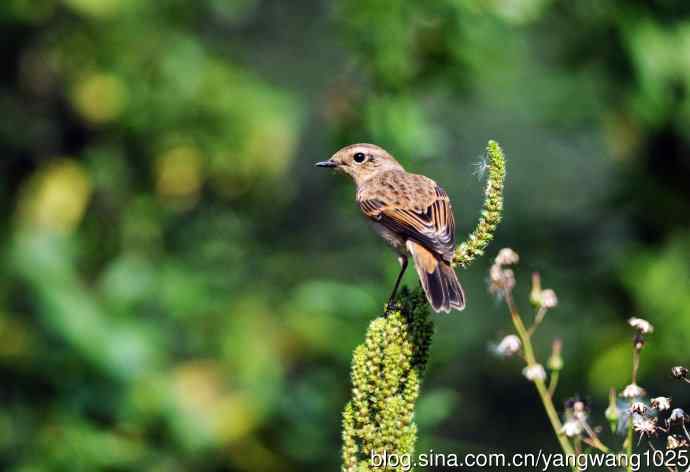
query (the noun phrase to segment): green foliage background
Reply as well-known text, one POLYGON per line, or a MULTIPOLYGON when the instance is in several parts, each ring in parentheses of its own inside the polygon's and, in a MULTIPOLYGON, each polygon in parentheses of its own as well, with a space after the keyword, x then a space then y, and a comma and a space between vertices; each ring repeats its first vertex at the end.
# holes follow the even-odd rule
MULTIPOLYGON (((561 399, 576 393, 593 398, 595 411, 603 412, 608 387, 625 385, 629 372, 629 335, 623 319, 639 314, 658 326, 642 361, 641 382, 647 389, 672 395, 676 404, 690 406, 690 396, 668 378, 669 366, 690 361, 690 6, 686 1, 439 0, 430 2, 233 0, 5 0, 0 3, 0 148, 1 270, 0 285, 0 469, 12 471, 113 470, 281 471, 339 467, 341 410, 349 395, 349 360, 369 321, 380 313, 398 266, 359 218, 350 183, 310 166, 351 141, 375 142, 394 152, 409 169, 435 177, 454 199, 460 237, 473 227, 481 202, 481 184, 472 173, 488 138, 499 141, 509 157, 504 220, 492 250, 508 244, 522 255, 519 289, 527 296, 529 272, 537 269, 562 302, 542 328, 542 359, 553 336, 565 339, 561 399)), ((461 273, 469 304, 464 313, 435 318, 436 334, 415 420, 419 427, 418 451, 511 452, 556 447, 535 395, 515 364, 494 359, 486 347, 509 329, 506 313, 484 289, 489 256, 461 273)))

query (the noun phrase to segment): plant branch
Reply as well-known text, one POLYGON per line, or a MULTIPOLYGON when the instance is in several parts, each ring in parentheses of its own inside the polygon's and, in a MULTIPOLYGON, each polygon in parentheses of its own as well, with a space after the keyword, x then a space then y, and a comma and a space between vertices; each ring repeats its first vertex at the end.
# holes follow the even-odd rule
POLYGON ((585 419, 581 423, 589 437, 589 441, 587 441, 591 446, 605 453, 609 453, 609 448, 604 444, 601 441, 596 433, 587 422, 585 419))
MULTIPOLYGON (((567 437, 562 433, 562 424, 555 408, 551 397, 546 387, 543 379, 537 378, 533 381, 540 397, 545 410, 562 450, 567 455, 576 453, 567 437)), ((530 337, 515 305, 510 292, 505 290, 505 298, 511 313, 512 320, 518 335, 522 341, 525 357, 528 367, 534 366, 538 364, 534 352, 530 337)))
POLYGON ((548 388, 548 394, 552 399, 554 395, 557 388, 559 377, 559 371, 557 370, 552 370, 551 373, 550 380, 548 388))
POLYGON ((547 311, 547 309, 543 307, 540 307, 537 312, 534 319, 532 324, 528 330, 528 334, 531 336, 542 322, 547 311))
POLYGON ((627 430, 626 437, 624 441, 623 445, 627 459, 626 470, 628 472, 632 472, 632 467, 631 460, 633 448, 633 432, 632 415, 628 420, 627 430))
POLYGON ((370 471, 369 458, 371 453, 412 454, 416 440, 416 426, 413 420, 415 406, 428 357, 433 328, 426 299, 421 289, 411 293, 404 287, 398 299, 398 307, 384 316, 376 318, 370 323, 364 342, 355 349, 352 364, 352 399, 346 404, 343 414, 343 425, 342 472, 370 471))
POLYGON ((487 152, 488 179, 486 183, 484 204, 478 224, 466 240, 457 247, 452 263, 463 268, 467 267, 479 256, 483 255, 485 249, 493 238, 493 234, 501 219, 503 204, 503 192, 505 176, 505 159, 503 151, 497 142, 490 140, 486 148, 487 152))

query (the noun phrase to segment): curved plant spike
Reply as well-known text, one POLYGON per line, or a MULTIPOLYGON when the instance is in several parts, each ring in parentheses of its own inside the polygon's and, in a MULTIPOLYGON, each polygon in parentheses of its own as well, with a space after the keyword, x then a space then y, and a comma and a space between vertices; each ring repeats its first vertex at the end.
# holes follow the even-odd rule
POLYGON ((381 457, 385 454, 412 454, 416 440, 416 426, 413 420, 414 407, 419 393, 421 379, 427 362, 433 329, 425 296, 421 290, 411 293, 404 287, 398 300, 400 308, 372 321, 367 331, 365 342, 355 349, 352 364, 352 398, 343 411, 343 472, 360 472, 380 469, 372 466, 372 453, 381 457))
POLYGON ((503 151, 497 142, 490 140, 487 146, 487 157, 488 177, 485 190, 485 198, 479 222, 473 232, 468 236, 467 240, 459 245, 455 253, 453 264, 465 268, 479 256, 481 256, 493 237, 494 232, 501 219, 503 204, 503 193, 505 174, 505 159, 503 151))
MULTIPOLYGON (((384 464, 372 464, 372 455, 380 456, 394 454, 397 458, 413 454, 417 429, 413 419, 414 409, 427 361, 433 332, 433 325, 424 293, 419 288, 412 292, 404 287, 397 300, 396 309, 372 321, 369 326, 364 343, 358 346, 354 351, 352 363, 352 397, 343 410, 343 459, 342 472, 363 472, 375 470, 393 470, 384 464)), ((501 218, 505 164, 503 152, 495 141, 489 141, 487 148, 489 174, 485 192, 486 196, 479 222, 467 240, 457 247, 453 263, 465 268, 482 253, 493 237, 493 233, 501 218)))

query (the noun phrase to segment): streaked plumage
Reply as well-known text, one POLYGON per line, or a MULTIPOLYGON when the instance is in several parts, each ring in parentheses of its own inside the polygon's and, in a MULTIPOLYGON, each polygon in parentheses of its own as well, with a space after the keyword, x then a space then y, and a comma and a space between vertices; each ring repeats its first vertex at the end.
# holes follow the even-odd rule
POLYGON ((388 153, 380 147, 369 144, 355 144, 341 149, 328 161, 316 164, 325 167, 333 167, 352 176, 357 186, 357 201, 361 210, 371 222, 374 229, 400 254, 402 269, 392 296, 394 296, 407 264, 407 256, 411 255, 428 299, 434 310, 448 312, 452 309, 462 310, 464 306, 464 293, 451 264, 455 248, 455 226, 452 205, 446 192, 429 177, 409 173, 388 153))

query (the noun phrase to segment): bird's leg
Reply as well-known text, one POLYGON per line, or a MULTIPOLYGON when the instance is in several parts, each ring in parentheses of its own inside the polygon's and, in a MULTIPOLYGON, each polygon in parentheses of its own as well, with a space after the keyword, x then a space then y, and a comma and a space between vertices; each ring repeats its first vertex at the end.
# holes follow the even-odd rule
POLYGON ((407 256, 403 256, 401 255, 398 259, 401 266, 401 270, 398 276, 394 287, 389 299, 386 310, 386 314, 394 309, 394 301, 400 284, 404 274, 405 274, 408 264, 408 260, 407 256))

